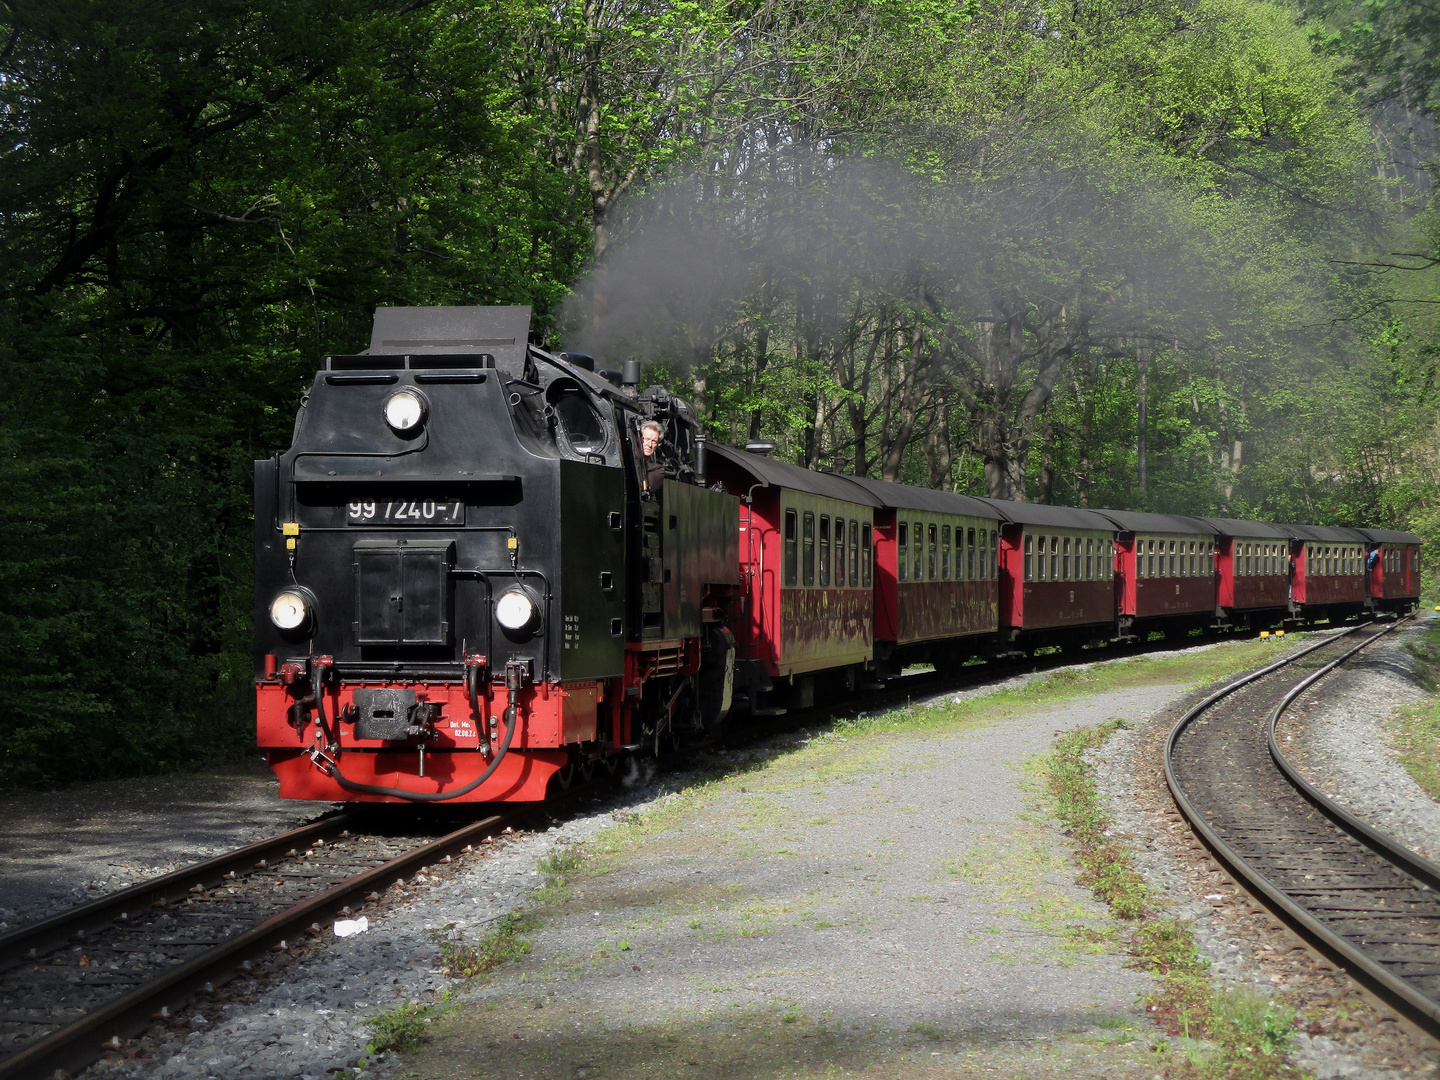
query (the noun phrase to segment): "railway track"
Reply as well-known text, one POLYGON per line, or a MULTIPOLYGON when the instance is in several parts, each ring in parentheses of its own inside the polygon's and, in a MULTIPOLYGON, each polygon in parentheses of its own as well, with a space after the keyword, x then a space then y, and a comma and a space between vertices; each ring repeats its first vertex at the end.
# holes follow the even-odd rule
POLYGON ((1440 868, 1361 822, 1304 780, 1284 755, 1275 736, 1276 723, 1289 705, 1350 657, 1400 624, 1362 625, 1318 643, 1233 682, 1202 700, 1179 720, 1168 737, 1165 754, 1166 779, 1182 815, 1234 881, 1281 922, 1405 1018, 1433 1036, 1440 1037, 1440 868))
POLYGON ((0 937, 0 1080, 27 1080, 77 1072, 160 1018, 176 1016, 191 1001, 239 975, 247 978, 255 958, 296 941, 401 881, 519 823, 536 811, 528 805, 468 822, 437 838, 409 814, 383 827, 362 811, 343 813, 121 891, 0 937))

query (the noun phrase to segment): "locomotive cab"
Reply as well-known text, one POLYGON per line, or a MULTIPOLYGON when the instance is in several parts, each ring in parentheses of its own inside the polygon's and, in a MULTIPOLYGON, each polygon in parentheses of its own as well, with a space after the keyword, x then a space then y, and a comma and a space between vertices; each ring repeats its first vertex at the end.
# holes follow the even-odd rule
POLYGON ((555 775, 563 782, 635 745, 647 724, 657 730, 700 702, 704 598, 735 564, 703 551, 727 512, 726 496, 695 486, 698 425, 687 405, 653 392, 641 399, 577 363, 529 345, 529 308, 379 308, 367 352, 327 356, 299 410, 290 449, 256 465, 256 662, 258 735, 287 797, 395 801, 539 799, 555 775), (642 499, 631 432, 649 411, 666 423, 670 478, 658 498, 642 499), (688 681, 689 695, 665 694, 669 709, 656 710, 657 680, 688 681))

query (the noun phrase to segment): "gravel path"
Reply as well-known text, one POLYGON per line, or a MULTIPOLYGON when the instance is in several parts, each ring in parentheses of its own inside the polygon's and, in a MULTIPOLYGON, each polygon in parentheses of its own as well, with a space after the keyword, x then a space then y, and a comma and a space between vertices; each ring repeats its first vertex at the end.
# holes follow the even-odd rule
POLYGON ((1100 695, 964 734, 845 737, 830 735, 642 814, 569 897, 552 906, 526 960, 503 968, 412 1063, 426 1077, 470 1076, 483 1058, 487 1075, 543 1076, 727 1076, 885 1067, 909 1075, 985 1065, 1037 1076, 1153 1075, 1150 1032, 1135 1001, 1153 986, 1105 944, 1108 916, 1074 881, 1064 842, 1049 823, 1028 809, 1023 762, 1047 748, 1054 733, 1120 716, 1142 716, 1176 691, 1149 689, 1100 695))

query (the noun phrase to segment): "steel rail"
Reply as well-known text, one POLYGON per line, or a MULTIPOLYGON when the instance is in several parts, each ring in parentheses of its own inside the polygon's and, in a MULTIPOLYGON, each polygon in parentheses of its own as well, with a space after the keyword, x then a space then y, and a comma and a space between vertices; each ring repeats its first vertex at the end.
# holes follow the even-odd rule
MULTIPOLYGON (((1440 1036, 1440 1004, 1398 979, 1370 957, 1324 925, 1263 874, 1209 826, 1180 783, 1173 766, 1174 749, 1185 729, 1214 704, 1240 689, 1314 651, 1340 640, 1337 636, 1246 675, 1206 697, 1185 713, 1171 730, 1165 746, 1165 775, 1172 797, 1190 825, 1237 884, 1322 955, 1347 971, 1353 979, 1411 1022, 1433 1036, 1440 1036)), ((1281 774, 1301 795, 1344 832, 1380 857, 1433 890, 1440 890, 1440 868, 1356 819, 1305 781, 1283 755, 1275 739, 1275 723, 1293 701, 1346 660, 1400 626, 1401 619, 1341 654, 1292 686, 1268 714, 1266 723, 1269 751, 1281 774)), ((1362 629, 1356 626, 1340 638, 1362 629)))
POLYGON ((186 896, 194 887, 217 883, 229 873, 252 870, 258 861, 281 855, 288 850, 340 832, 354 824, 358 814, 352 811, 336 815, 157 877, 151 878, 43 920, 0 935, 0 968, 28 958, 22 955, 32 949, 41 950, 67 942, 79 931, 88 931, 111 923, 122 915, 148 906, 158 901, 186 896))
POLYGON ((207 983, 218 985, 233 977, 239 962, 305 930, 313 921, 332 915, 347 903, 382 885, 383 880, 419 869, 534 812, 535 808, 527 805, 510 812, 488 816, 390 860, 380 866, 355 875, 276 914, 226 942, 167 971, 155 979, 104 1004, 73 1023, 27 1045, 23 1050, 0 1062, 0 1080, 40 1080, 54 1076, 59 1069, 74 1074, 100 1058, 116 1037, 129 1038, 151 1024, 155 1013, 164 1008, 179 1010, 207 983))

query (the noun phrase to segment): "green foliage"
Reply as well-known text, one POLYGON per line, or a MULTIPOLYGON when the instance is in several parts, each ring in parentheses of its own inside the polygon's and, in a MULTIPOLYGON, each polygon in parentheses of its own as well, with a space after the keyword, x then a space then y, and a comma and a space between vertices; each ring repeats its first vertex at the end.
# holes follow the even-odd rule
POLYGON ((8 47, 0 61, 0 112, 11 149, 0 163, 0 251, 10 272, 0 284, 0 373, 8 388, 0 409, 0 522, 10 540, 0 562, 6 609, 0 616, 0 684, 21 718, 0 741, 7 784, 135 773, 234 753, 250 735, 251 461, 286 446, 294 407, 322 352, 359 348, 377 303, 532 302, 543 322, 589 247, 588 225, 567 212, 577 193, 575 176, 535 157, 547 116, 524 96, 536 75, 507 11, 452 4, 396 8, 330 0, 245 5, 144 3, 114 6, 67 0, 0 15, 8 47))
POLYGON ((367 1052, 371 1054, 382 1054, 392 1052, 408 1052, 419 1048, 429 1037, 429 1027, 438 1012, 436 1008, 415 1003, 404 1003, 386 1013, 364 1020, 365 1024, 373 1030, 374 1036, 367 1046, 367 1052))
POLYGON ((473 945, 460 939, 443 936, 439 938, 441 966, 447 973, 467 979, 485 974, 502 964, 528 954, 532 944, 522 935, 533 927, 523 916, 516 913, 507 913, 499 918, 492 928, 484 934, 473 945))

